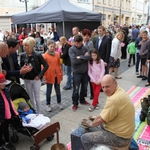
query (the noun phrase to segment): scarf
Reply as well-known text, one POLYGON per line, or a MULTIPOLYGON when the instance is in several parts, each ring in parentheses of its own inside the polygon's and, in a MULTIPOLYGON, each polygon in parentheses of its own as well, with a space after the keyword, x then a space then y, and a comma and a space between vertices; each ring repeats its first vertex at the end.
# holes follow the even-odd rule
POLYGON ((55 52, 46 51, 49 52, 47 53, 53 56, 55 56, 55 52))

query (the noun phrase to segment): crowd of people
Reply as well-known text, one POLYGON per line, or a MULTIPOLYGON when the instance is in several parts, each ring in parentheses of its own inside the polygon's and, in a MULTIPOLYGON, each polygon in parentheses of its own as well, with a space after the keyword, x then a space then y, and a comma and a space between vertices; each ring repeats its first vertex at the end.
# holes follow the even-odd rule
MULTIPOLYGON (((63 78, 63 74, 65 73, 67 77, 66 85, 63 88, 63 90, 69 90, 73 88, 72 97, 72 110, 77 111, 79 103, 83 105, 88 105, 90 113, 95 109, 99 109, 100 105, 99 95, 102 90, 109 97, 106 102, 106 106, 99 116, 95 118, 94 122, 87 126, 94 127, 103 123, 106 125, 105 131, 114 132, 110 136, 115 140, 111 143, 107 139, 103 144, 108 143, 119 147, 123 142, 122 146, 126 145, 131 141, 134 125, 134 109, 129 96, 125 102, 126 93, 122 99, 120 97, 120 93, 124 93, 124 91, 118 87, 116 79, 121 79, 122 77, 117 73, 120 66, 120 59, 127 59, 127 51, 129 54, 128 68, 131 66, 132 57, 133 59, 133 65, 135 65, 135 73, 138 75, 137 78, 142 78, 142 80, 148 80, 145 86, 150 86, 150 67, 148 70, 148 63, 150 63, 150 40, 149 38, 150 28, 149 24, 146 28, 135 25, 131 27, 125 26, 110 26, 107 28, 100 26, 91 32, 89 29, 84 28, 81 32, 78 27, 73 27, 72 32, 73 36, 69 39, 64 36, 59 37, 54 27, 50 28, 50 32, 46 33, 40 31, 35 33, 32 29, 28 36, 23 28, 20 35, 16 35, 11 32, 7 32, 3 35, 2 30, 0 30, 0 71, 6 78, 6 79, 20 83, 20 78, 24 80, 25 87, 30 98, 32 104, 37 113, 41 112, 40 92, 41 82, 42 80, 46 86, 46 111, 51 112, 53 109, 51 103, 51 98, 52 88, 54 84, 56 94, 58 109, 62 110, 63 108, 61 101, 61 92, 60 85, 63 78), (120 130, 115 132, 116 128, 111 124, 116 122, 116 115, 120 121, 120 117, 124 117, 124 118, 120 125, 124 127, 118 126, 120 130), (87 96, 88 82, 90 87, 90 97, 92 103, 87 102, 85 98, 87 96), (128 121, 127 116, 121 115, 127 110, 130 115, 130 121, 128 121), (119 106, 122 106, 127 104, 129 105, 128 110, 119 106), (124 134, 123 132, 124 128, 130 128, 124 134), (119 140, 121 144, 119 145, 114 144, 119 140), (131 122, 127 126, 126 122, 131 122), (20 58, 18 62, 18 54, 20 58), (119 107, 114 106, 115 103, 119 107), (110 113, 114 111, 114 115, 110 113), (107 79, 111 82, 106 82, 107 79), (114 77, 112 75, 114 71, 114 77)), ((91 139, 93 139, 89 133, 88 138, 86 135, 82 137, 83 144, 86 149, 92 148, 91 139)), ((5 122, 5 115, 1 121, 1 113, 0 115, 0 129, 5 128, 1 125, 5 122)), ((7 107, 3 102, 0 107, 7 107)), ((4 150, 1 144, 0 142, 0 149, 4 150)), ((103 136, 103 133, 99 134, 103 136)))

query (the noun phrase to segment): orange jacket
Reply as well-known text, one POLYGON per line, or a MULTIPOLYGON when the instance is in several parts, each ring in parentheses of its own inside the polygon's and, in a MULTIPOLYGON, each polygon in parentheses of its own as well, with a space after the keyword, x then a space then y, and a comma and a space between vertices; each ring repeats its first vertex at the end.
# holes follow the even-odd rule
POLYGON ((44 76, 45 80, 46 78, 47 83, 54 84, 55 82, 55 77, 57 77, 58 84, 60 84, 60 83, 62 79, 62 71, 60 63, 60 58, 58 53, 55 53, 55 56, 50 55, 48 52, 45 52, 43 55, 44 59, 45 59, 49 66, 49 67, 45 73, 44 76))

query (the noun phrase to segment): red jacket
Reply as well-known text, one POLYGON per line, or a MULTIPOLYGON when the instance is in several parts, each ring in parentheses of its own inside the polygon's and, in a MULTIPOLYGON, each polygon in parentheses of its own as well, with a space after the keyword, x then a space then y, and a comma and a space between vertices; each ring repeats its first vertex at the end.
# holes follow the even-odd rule
POLYGON ((29 36, 25 35, 23 36, 21 33, 18 38, 20 46, 24 45, 22 44, 24 39, 28 37, 29 36))

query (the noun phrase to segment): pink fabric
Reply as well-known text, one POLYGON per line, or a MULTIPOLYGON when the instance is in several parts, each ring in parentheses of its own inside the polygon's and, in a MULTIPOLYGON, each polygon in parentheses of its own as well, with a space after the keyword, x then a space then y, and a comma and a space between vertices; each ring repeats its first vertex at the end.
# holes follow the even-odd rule
POLYGON ((101 58, 100 63, 97 64, 96 60, 95 62, 94 60, 92 66, 89 62, 88 65, 88 74, 90 78, 90 81, 93 82, 100 82, 102 77, 104 76, 105 70, 104 63, 102 59, 101 58))
POLYGON ((62 49, 60 48, 56 48, 55 51, 56 52, 60 55, 62 51, 62 49))
POLYGON ((4 101, 5 111, 5 119, 10 119, 11 117, 10 107, 7 99, 4 93, 4 91, 2 91, 0 92, 2 96, 4 101))
MULTIPOLYGON (((4 101, 5 111, 5 119, 10 119, 11 117, 10 106, 8 101, 4 93, 4 91, 2 91, 0 92, 2 96, 4 101)), ((13 104, 11 100, 11 104, 14 111, 17 116, 18 114, 18 113, 15 109, 13 104)))
POLYGON ((14 107, 14 105, 11 99, 10 103, 11 101, 11 105, 13 110, 16 116, 17 114, 18 116, 18 113, 14 107))

